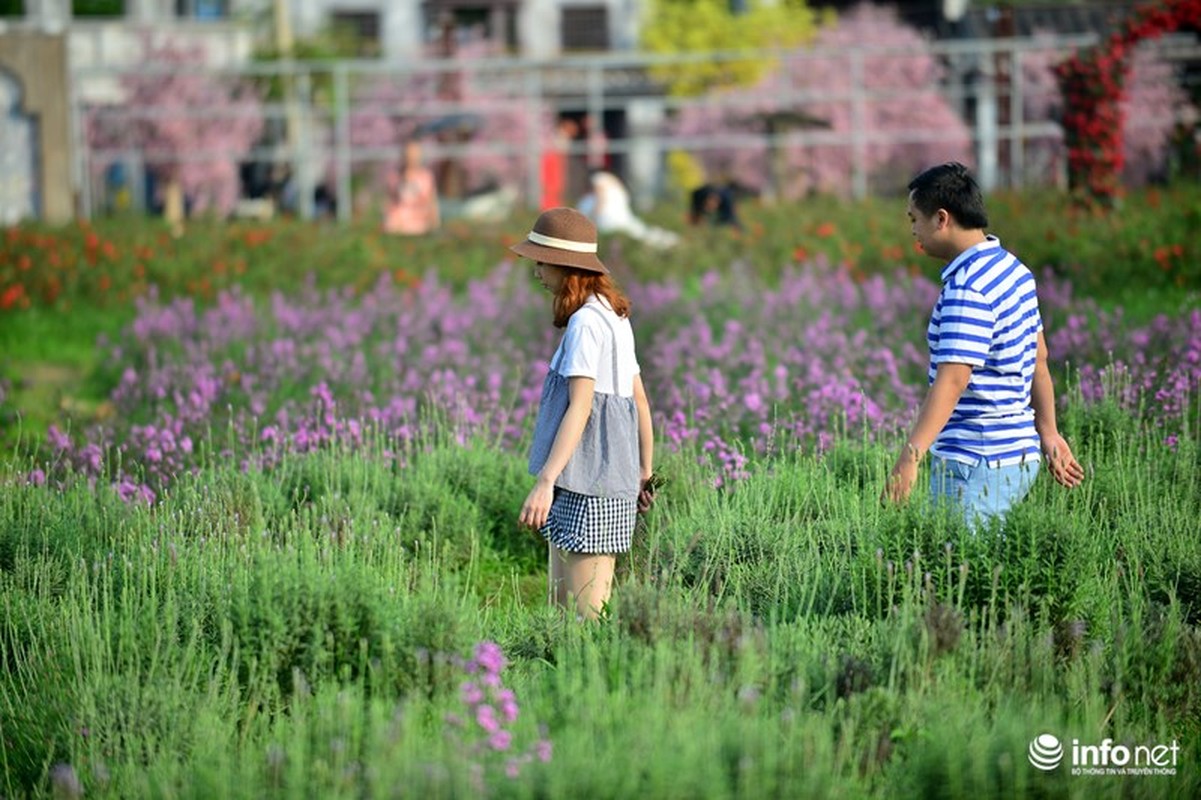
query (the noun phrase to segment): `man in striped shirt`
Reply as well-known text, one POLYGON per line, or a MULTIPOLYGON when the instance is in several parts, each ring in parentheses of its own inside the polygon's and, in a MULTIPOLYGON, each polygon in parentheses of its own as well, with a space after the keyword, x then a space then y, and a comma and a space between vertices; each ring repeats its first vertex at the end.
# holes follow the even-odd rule
POLYGON ((982 195, 976 182, 964 165, 950 162, 924 171, 909 183, 908 213, 916 241, 927 254, 947 262, 941 273, 942 287, 926 333, 930 352, 929 387, 915 423, 888 480, 884 496, 898 502, 907 499, 917 478, 919 462, 928 449, 931 454, 931 490, 936 500, 954 502, 973 528, 1004 515, 1031 488, 1043 455, 1054 478, 1065 487, 1075 487, 1083 478, 1083 470, 1057 429, 1054 394, 1033 274, 993 236, 984 233, 988 223, 982 195))

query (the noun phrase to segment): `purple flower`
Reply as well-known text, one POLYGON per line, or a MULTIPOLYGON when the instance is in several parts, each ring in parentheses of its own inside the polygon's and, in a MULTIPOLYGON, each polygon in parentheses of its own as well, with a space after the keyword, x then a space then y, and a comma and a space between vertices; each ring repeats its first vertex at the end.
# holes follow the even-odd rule
POLYGON ((481 703, 484 699, 484 694, 478 685, 473 682, 466 682, 461 687, 461 698, 464 703, 470 705, 475 705, 481 703))
POLYGON ((44 470, 35 467, 28 475, 27 480, 29 484, 39 487, 45 485, 47 479, 44 470))
POLYGON ((47 437, 55 450, 60 451, 70 450, 71 446, 71 440, 66 434, 59 430, 57 426, 52 424, 48 427, 47 437))
POLYGON ((551 740, 543 738, 539 740, 535 746, 535 749, 538 759, 544 763, 547 763, 551 760, 553 752, 553 746, 551 740))
POLYGON ((499 645, 490 641, 484 641, 479 644, 475 651, 475 660, 486 672, 497 675, 505 668, 506 660, 499 645))
POLYGON ((519 712, 519 707, 516 701, 515 693, 508 689, 502 689, 497 693, 496 700, 500 705, 501 713, 507 722, 512 722, 517 719, 519 712))
POLYGON ((500 730, 500 723, 496 717, 495 711, 490 705, 482 704, 477 707, 476 712, 476 721, 483 730, 490 734, 494 734, 500 730))
POLYGON ((117 485, 117 493, 121 500, 127 503, 132 502, 135 498, 139 496, 139 485, 128 478, 123 478, 117 485))
POLYGON ((505 730, 498 730, 491 734, 489 740, 489 745, 493 750, 500 751, 508 750, 511 744, 512 737, 511 733, 505 730))

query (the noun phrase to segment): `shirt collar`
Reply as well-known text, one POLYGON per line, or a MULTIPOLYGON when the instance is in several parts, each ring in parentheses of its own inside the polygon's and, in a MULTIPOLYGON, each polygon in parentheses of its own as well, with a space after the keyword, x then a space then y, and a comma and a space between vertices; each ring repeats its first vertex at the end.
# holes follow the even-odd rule
POLYGON ((1001 245, 999 238, 989 233, 984 241, 962 252, 945 267, 941 274, 941 280, 944 284, 958 269, 975 258, 977 254, 988 250, 999 249, 1001 245))

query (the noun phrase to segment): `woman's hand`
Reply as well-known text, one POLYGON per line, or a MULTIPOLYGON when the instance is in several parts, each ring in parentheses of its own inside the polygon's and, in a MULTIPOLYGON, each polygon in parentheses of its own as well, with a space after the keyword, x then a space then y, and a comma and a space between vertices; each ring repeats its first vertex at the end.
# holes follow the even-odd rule
POLYGON ((637 513, 644 514, 650 509, 653 504, 657 487, 660 482, 654 475, 652 471, 643 469, 640 478, 640 489, 637 500, 637 513))
POLYGON ((524 502, 519 518, 519 524, 536 531, 546 524, 553 499, 554 487, 552 482, 539 478, 524 502))
POLYGON ((644 482, 637 498, 637 512, 644 515, 652 506, 654 499, 654 492, 648 482, 644 482))

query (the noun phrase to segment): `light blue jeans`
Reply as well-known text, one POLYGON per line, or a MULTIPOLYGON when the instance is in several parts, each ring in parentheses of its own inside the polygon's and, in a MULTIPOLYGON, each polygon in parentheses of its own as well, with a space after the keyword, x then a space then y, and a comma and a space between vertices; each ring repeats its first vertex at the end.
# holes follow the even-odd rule
POLYGON ((962 513, 965 520, 974 531, 986 528, 1006 514, 1010 508, 1022 500, 1032 487, 1039 470, 1039 461, 1031 461, 1016 465, 1000 467, 989 466, 983 459, 975 466, 932 455, 930 479, 931 494, 935 504, 949 504, 962 513))

